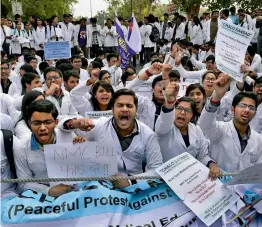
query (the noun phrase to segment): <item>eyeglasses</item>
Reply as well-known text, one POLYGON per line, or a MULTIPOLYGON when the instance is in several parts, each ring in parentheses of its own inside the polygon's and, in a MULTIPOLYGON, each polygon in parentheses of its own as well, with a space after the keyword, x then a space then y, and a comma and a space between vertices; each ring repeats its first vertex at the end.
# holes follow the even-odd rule
POLYGON ((192 110, 189 108, 185 108, 181 106, 177 106, 174 108, 180 112, 184 112, 183 111, 187 114, 188 114, 188 115, 192 113, 192 110))
POLYGON ((54 79, 55 80, 61 79, 60 78, 60 76, 52 76, 54 77, 49 77, 45 79, 50 81, 54 79))
POLYGON ((39 127, 43 124, 46 126, 48 126, 54 123, 56 121, 54 120, 53 120, 49 119, 51 120, 37 121, 30 121, 31 125, 39 127))
POLYGON ((258 88, 262 88, 262 84, 256 84, 255 87, 258 88))
POLYGON ((211 82, 213 82, 217 79, 213 78, 205 78, 206 81, 211 82))
POLYGON ((251 105, 248 105, 244 103, 238 103, 237 106, 242 109, 246 109, 247 108, 251 111, 256 111, 256 107, 251 105))

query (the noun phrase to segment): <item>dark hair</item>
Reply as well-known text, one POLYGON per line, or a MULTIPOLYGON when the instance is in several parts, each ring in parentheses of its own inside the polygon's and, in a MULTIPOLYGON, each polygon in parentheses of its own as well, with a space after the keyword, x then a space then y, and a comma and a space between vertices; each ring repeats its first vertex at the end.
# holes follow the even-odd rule
POLYGON ((168 27, 169 25, 172 29, 173 27, 173 26, 171 22, 168 22, 168 27))
POLYGON ((97 23, 97 18, 90 18, 90 22, 93 23, 97 23))
POLYGON ((222 12, 226 17, 229 17, 229 10, 227 9, 223 9, 222 12))
POLYGON ((110 76, 110 73, 106 70, 102 70, 99 72, 99 76, 98 79, 101 80, 102 80, 102 77, 106 74, 108 73, 110 76))
POLYGON ((236 8, 233 6, 231 7, 229 8, 231 9, 229 9, 231 13, 235 13, 236 12, 236 8))
POLYGON ((28 111, 28 108, 34 101, 37 97, 42 96, 45 98, 45 96, 42 92, 35 90, 33 90, 25 94, 22 100, 21 113, 21 115, 16 125, 19 121, 24 120, 25 122, 29 129, 30 127, 28 123, 29 117, 28 111))
POLYGON ((187 56, 185 56, 181 58, 181 63, 183 67, 188 67, 189 69, 189 71, 193 71, 193 65, 189 57, 187 56))
POLYGON ((21 70, 23 70, 27 73, 33 73, 34 71, 34 69, 31 65, 25 64, 21 66, 20 69, 21 70))
POLYGON ((71 61, 72 63, 74 59, 80 59, 82 58, 78 55, 74 55, 71 57, 71 61))
POLYGON ((58 68, 54 67, 50 67, 46 68, 43 74, 44 76, 45 81, 46 79, 46 77, 47 73, 52 72, 58 72, 60 77, 63 78, 63 74, 62 73, 58 68))
POLYGON ((9 66, 9 62, 6 60, 2 60, 1 58, 1 65, 6 64, 9 66))
POLYGON ((245 13, 245 10, 243 9, 238 9, 238 13, 241 12, 241 13, 245 13))
POLYGON ((169 73, 169 77, 172 78, 177 78, 179 81, 181 76, 178 70, 173 70, 169 73))
POLYGON ((206 58, 206 62, 210 61, 211 59, 214 64, 215 60, 215 56, 211 55, 210 55, 206 58))
POLYGON ((154 59, 151 63, 151 65, 157 62, 161 63, 163 62, 159 59, 154 59))
POLYGON ((31 55, 25 58, 25 62, 29 64, 31 60, 37 60, 36 57, 35 57, 31 55))
MULTIPOLYGON (((15 54, 10 54, 8 57, 9 62, 10 61, 13 60, 17 60, 15 54)), ((2 56, 2 51, 1 54, 2 56)))
POLYGON ((58 68, 60 64, 66 63, 67 64, 71 64, 71 62, 67 59, 60 59, 56 62, 55 66, 58 68))
POLYGON ((15 19, 20 18, 22 17, 18 14, 15 14, 15 19))
POLYGON ((175 106, 176 107, 182 102, 186 102, 190 103, 190 104, 192 111, 193 115, 191 120, 189 121, 195 124, 197 123, 198 118, 198 114, 195 101, 189 97, 185 96, 183 97, 182 97, 176 101, 175 106))
POLYGON ((73 70, 73 68, 72 64, 68 63, 61 63, 63 64, 58 64, 60 65, 56 67, 62 72, 62 73, 64 77, 65 72, 69 70, 73 70))
POLYGON ((51 101, 47 100, 38 100, 34 102, 28 107, 28 119, 32 119, 31 118, 34 112, 51 113, 53 118, 56 119, 57 119, 58 115, 58 112, 55 106, 51 101))
POLYGON ((101 49, 97 49, 95 55, 97 57, 102 56, 100 55, 105 55, 105 51, 101 49))
MULTIPOLYGON (((93 106, 95 112, 96 111, 100 111, 100 107, 98 102, 95 96, 97 91, 100 86, 104 88, 106 90, 111 92, 113 97, 114 93, 114 90, 111 84, 108 83, 104 81, 98 81, 93 87, 92 91, 92 95, 90 100, 93 106)), ((111 99, 107 107, 107 110, 111 110, 112 104, 112 99, 111 99)))
POLYGON ((26 72, 22 78, 21 77, 21 82, 23 91, 27 90, 26 89, 26 84, 30 84, 31 86, 31 82, 36 78, 40 78, 41 77, 37 74, 30 72, 27 73, 26 72))
POLYGON ((102 67, 101 63, 97 61, 93 61, 89 64, 93 64, 92 65, 93 68, 97 68, 101 69, 102 67))
POLYGON ((128 89, 124 88, 122 89, 121 89, 115 92, 112 98, 112 105, 113 107, 117 99, 121 96, 132 96, 134 99, 134 103, 137 109, 138 107, 138 99, 133 90, 128 89))
POLYGON ((24 21, 24 25, 29 24, 29 25, 32 24, 28 21, 24 21))
POLYGON ((255 49, 251 46, 248 46, 247 50, 248 54, 252 57, 254 57, 256 53, 255 49))
POLYGON ((154 88, 157 83, 162 81, 163 79, 162 80, 162 75, 155 77, 152 83, 152 88, 154 88))
POLYGON ((53 15, 50 19, 52 23, 56 17, 59 17, 55 15, 53 15))
POLYGON ((41 62, 39 65, 39 69, 42 73, 47 67, 48 69, 49 65, 47 62, 41 62))
POLYGON ((262 77, 259 77, 255 79, 254 86, 256 86, 256 84, 262 84, 262 77))
POLYGON ((151 23, 155 23, 155 19, 154 15, 150 14, 148 16, 148 22, 151 23))
POLYGON ((244 98, 249 98, 255 101, 255 107, 259 106, 258 105, 258 99, 257 95, 253 92, 248 92, 242 91, 244 92, 241 92, 236 95, 235 96, 233 99, 232 106, 235 107, 236 107, 239 102, 244 98))
POLYGON ((191 47, 197 50, 201 49, 200 48, 200 45, 196 44, 195 44, 191 47))
POLYGON ((164 16, 169 16, 168 13, 164 13, 164 16))
POLYGON ((218 78, 218 74, 214 71, 213 70, 209 70, 205 72, 202 77, 202 83, 204 81, 207 75, 207 74, 211 73, 215 75, 216 79, 218 78))
MULTIPOLYGON (((6 55, 7 55, 7 53, 3 51, 1 51, 1 58, 2 58, 6 55)), ((7 56, 7 57, 8 57, 9 56, 7 56)))
POLYGON ((72 77, 80 79, 80 77, 79 73, 72 70, 68 70, 63 73, 63 78, 64 82, 68 82, 69 79, 72 75, 72 77))
POLYGON ((213 10, 215 11, 212 11, 211 15, 213 15, 215 13, 219 13, 219 11, 217 10, 213 10))
POLYGON ((198 83, 194 84, 191 84, 187 87, 185 96, 189 96, 189 95, 192 90, 199 89, 205 98, 206 98, 206 94, 204 89, 203 86, 202 86, 198 83))
POLYGON ((203 27, 198 17, 196 16, 194 16, 193 18, 193 22, 196 23, 194 24, 198 26, 199 25, 202 31, 203 27))
POLYGON ((125 85, 127 80, 128 76, 135 75, 130 72, 126 71, 124 72, 123 73, 121 77, 121 80, 123 84, 124 85, 125 85))
POLYGON ((82 63, 82 67, 87 67, 88 65, 88 60, 85 58, 81 58, 82 63))
POLYGON ((110 61, 112 59, 110 58, 116 57, 118 59, 119 58, 117 54, 115 53, 109 53, 106 57, 107 61, 110 61))

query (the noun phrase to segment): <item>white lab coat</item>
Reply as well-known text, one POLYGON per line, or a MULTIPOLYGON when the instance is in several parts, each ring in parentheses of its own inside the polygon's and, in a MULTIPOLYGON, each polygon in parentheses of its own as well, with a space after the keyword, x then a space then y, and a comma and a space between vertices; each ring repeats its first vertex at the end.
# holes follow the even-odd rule
POLYGON ((185 144, 184 140, 180 131, 174 124, 175 112, 174 110, 165 114, 162 110, 156 122, 155 128, 155 132, 157 133, 159 145, 160 145, 161 151, 163 157, 163 161, 165 162, 185 152, 187 152, 198 160, 206 166, 211 159, 208 153, 208 142, 205 138, 203 133, 199 126, 192 124, 194 123, 189 123, 188 128, 188 132, 190 145, 187 147, 185 144))
POLYGON ((194 44, 202 45, 203 43, 203 31, 200 26, 201 25, 193 25, 191 29, 190 36, 190 41, 194 44))
POLYGON ((24 120, 20 120, 20 121, 16 123, 14 130, 14 132, 16 136, 20 141, 24 143, 25 142, 30 139, 31 135, 32 132, 30 128, 29 129, 25 121, 24 120))
POLYGON ((14 124, 15 123, 16 123, 19 118, 21 113, 17 110, 16 109, 14 105, 14 100, 10 95, 2 93, 0 93, 1 108, 0 111, 3 113, 9 115, 12 119, 14 124))
POLYGON ((145 28, 146 25, 142 25, 139 29, 140 31, 141 41, 141 45, 144 45, 145 43, 145 31, 146 33, 145 28))
POLYGON ((56 38, 51 38, 52 36, 57 35, 58 37, 58 41, 63 41, 63 36, 64 38, 63 32, 61 28, 62 28, 62 26, 58 24, 55 28, 53 25, 49 26, 46 26, 46 37, 48 41, 55 42, 56 40, 56 38))
POLYGON ((223 170, 229 172, 239 172, 249 167, 262 162, 262 137, 258 133, 251 129, 251 133, 245 150, 241 153, 240 141, 235 127, 232 120, 229 122, 221 122, 216 121, 217 112, 207 112, 206 108, 211 105, 210 102, 207 102, 206 106, 203 110, 200 117, 199 124, 206 138, 210 140, 210 155, 223 170))
POLYGON ((22 90, 21 78, 19 74, 18 74, 14 71, 13 70, 11 74, 10 72, 10 78, 9 76, 10 81, 16 85, 18 90, 19 90, 19 94, 21 94, 22 90))
POLYGON ((254 30, 254 35, 251 41, 251 43, 257 43, 257 40, 259 32, 259 28, 256 28, 256 18, 255 18, 253 19, 252 20, 251 24, 252 28, 253 32, 254 30))
POLYGON ((102 35, 105 37, 104 42, 104 46, 107 47, 115 47, 117 42, 117 34, 118 36, 116 29, 115 25, 114 27, 113 25, 110 29, 106 26, 105 26, 102 31, 102 35), (109 32, 113 33, 113 36, 109 35, 106 34, 109 32))
POLYGON ((14 130, 14 123, 11 117, 8 115, 1 112, 0 113, 0 120, 1 124, 0 127, 1 129, 5 129, 9 130, 13 132, 14 130))
POLYGON ((71 23, 69 22, 67 26, 64 22, 62 22, 60 23, 63 36, 63 40, 65 41, 69 41, 70 44, 70 48, 73 48, 74 46, 74 34, 75 26, 71 23))
POLYGON ((12 33, 13 34, 10 45, 10 49, 12 54, 21 54, 21 52, 22 44, 27 40, 26 37, 24 30, 20 30, 20 35, 17 29, 14 29, 12 33))
POLYGON ((203 39, 206 40, 207 40, 207 36, 208 22, 210 20, 203 19, 201 22, 203 29, 203 39))
MULTIPOLYGON (((14 98, 19 97, 21 94, 20 90, 18 88, 15 83, 11 83, 11 84, 8 91, 8 95, 12 96, 14 98)), ((0 93, 3 93, 2 86, 1 84, 0 87, 0 93)))
MULTIPOLYGON (((92 42, 92 34, 90 30, 90 26, 88 25, 86 25, 86 47, 90 47, 90 46, 92 42)), ((78 38, 79 38, 80 25, 76 25, 74 29, 74 44, 75 46, 79 46, 78 38)))
POLYGON ((47 40, 46 33, 46 29, 45 27, 39 28, 41 27, 37 27, 35 31, 34 29, 33 36, 34 34, 35 46, 35 50, 37 51, 42 50, 44 49, 38 46, 41 44, 45 45, 44 44, 47 40))
POLYGON ((24 30, 25 36, 26 39, 30 41, 23 44, 22 43, 22 47, 34 48, 35 47, 34 32, 34 31, 29 30, 29 32, 28 32, 24 30))
MULTIPOLYGON (((146 174, 152 174, 154 170, 158 167, 162 165, 162 157, 159 145, 157 141, 156 134, 147 126, 140 121, 136 120, 139 134, 134 137, 129 147, 124 151, 122 151, 118 136, 113 126, 112 121, 113 116, 109 118, 101 117, 100 120, 90 132, 84 132, 77 129, 76 134, 88 137, 88 141, 106 142, 104 143, 115 145, 115 151, 117 152, 118 168, 118 172, 123 175, 135 175, 143 173, 142 166, 142 162, 146 162, 146 174)), ((63 128, 63 122, 60 122, 58 126, 60 129, 63 128)))
POLYGON ((171 27, 167 27, 165 32, 164 39, 169 40, 167 41, 171 41, 173 34, 173 28, 171 27))
POLYGON ((239 22, 238 26, 242 27, 243 28, 248 29, 248 25, 247 22, 240 22, 242 23, 239 22))
MULTIPOLYGON (((181 22, 179 26, 176 28, 176 32, 175 39, 179 39, 182 40, 186 38, 185 29, 186 24, 182 22, 181 22)), ((174 24, 174 30, 175 28, 176 24, 175 26, 174 24)))
MULTIPOLYGON (((98 35, 97 33, 98 44, 100 48, 102 46, 102 42, 101 38, 102 34, 102 30, 101 26, 97 24, 97 26, 96 24, 98 35)), ((94 26, 90 25, 89 26, 90 33, 92 38, 90 40, 90 48, 92 45, 92 41, 93 37, 92 33, 93 35, 93 27, 94 26)))
POLYGON ((90 77, 90 76, 87 70, 80 68, 80 75, 79 73, 80 77, 80 81, 86 82, 90 77))
MULTIPOLYGON (((14 156, 16 168, 17 178, 48 178, 47 169, 45 159, 44 151, 41 149, 35 150, 31 150, 31 136, 18 151, 14 150, 14 156)), ((50 188, 48 183, 43 183, 40 182, 36 183, 20 183, 21 190, 26 190, 28 189, 43 193, 47 195, 50 188)), ((72 142, 75 135, 74 133, 62 131, 56 128, 55 130, 56 136, 56 144, 67 143, 72 142)))
POLYGON ((248 27, 247 28, 248 30, 252 30, 253 24, 251 16, 247 14, 245 14, 244 22, 247 22, 248 27))
POLYGON ((152 28, 153 24, 150 25, 150 24, 146 25, 145 26, 145 42, 144 47, 147 48, 155 47, 156 45, 156 43, 152 42, 149 37, 152 31, 152 28))

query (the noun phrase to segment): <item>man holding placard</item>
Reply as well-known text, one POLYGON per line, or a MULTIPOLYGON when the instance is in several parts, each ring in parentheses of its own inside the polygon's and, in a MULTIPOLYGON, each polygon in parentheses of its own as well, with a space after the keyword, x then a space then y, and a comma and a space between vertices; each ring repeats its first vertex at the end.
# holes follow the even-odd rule
MULTIPOLYGON (((18 178, 48 178, 46 163, 44 153, 44 145, 53 144, 63 143, 71 141, 75 142, 84 142, 85 138, 77 136, 73 133, 68 132, 64 132, 58 129, 55 129, 57 122, 58 112, 54 104, 47 100, 39 100, 34 102, 29 106, 28 113, 30 121, 29 122, 32 132, 31 138, 26 142, 24 147, 22 147, 19 151, 14 150, 14 156, 16 167, 16 171, 18 178)), ((44 194, 56 197, 68 192, 72 191, 71 186, 60 184, 53 187, 49 187, 49 185, 45 183, 37 182, 39 183, 21 183, 20 187, 24 190, 30 189, 36 191, 41 192, 44 194)))
POLYGON ((262 146, 261 148, 262 140, 261 135, 250 128, 249 123, 253 118, 255 116, 258 104, 258 99, 256 93, 246 92, 241 92, 234 97, 232 104, 231 110, 235 117, 229 122, 220 122, 216 121, 217 110, 220 105, 221 100, 230 87, 230 80, 228 75, 223 75, 214 82, 215 92, 209 101, 208 100, 200 116, 199 124, 206 138, 210 140, 210 150, 211 158, 213 158, 222 169, 228 172, 237 172, 254 165, 262 162, 262 146))
MULTIPOLYGON (((162 157, 155 133, 147 126, 141 122, 135 119, 137 110, 138 101, 135 94, 132 90, 124 89, 116 91, 113 97, 113 117, 107 118, 100 118, 96 124, 91 120, 86 118, 74 119, 59 123, 59 127, 67 130, 72 129, 80 129, 75 133, 87 136, 89 141, 96 141, 108 143, 116 145, 118 160, 118 172, 122 175, 136 175, 145 172, 152 175, 154 170, 162 164, 162 157), (89 132, 81 132, 83 131, 91 131, 89 132)), ((132 182, 125 180, 113 182, 114 186, 121 188, 129 186, 132 182)))

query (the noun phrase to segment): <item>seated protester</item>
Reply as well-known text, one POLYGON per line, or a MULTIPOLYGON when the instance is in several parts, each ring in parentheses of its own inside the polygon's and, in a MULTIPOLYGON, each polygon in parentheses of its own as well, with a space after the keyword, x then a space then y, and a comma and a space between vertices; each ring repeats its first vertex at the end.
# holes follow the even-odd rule
MULTIPOLYGON (((15 136, 13 136, 11 131, 6 130, 4 131, 0 130, 0 134, 1 154, 1 179, 11 179, 15 177, 15 168, 14 163, 10 164, 11 160, 13 163, 14 160, 12 160, 5 154, 12 152, 17 153, 21 151, 22 144, 15 136), (6 139, 9 141, 9 137, 8 135, 12 136, 14 138, 10 141, 14 144, 11 146, 11 145, 7 144, 6 139), (9 159, 10 159, 10 162, 9 163, 9 159), (11 148, 11 147, 12 147, 12 151, 11 148)), ((1 199, 17 195, 17 185, 13 183, 5 183, 1 184, 1 199)))
POLYGON ((262 77, 259 77, 259 78, 255 80, 253 88, 253 92, 257 94, 258 100, 258 105, 257 109, 256 114, 250 123, 250 127, 255 131, 261 134, 262 134, 262 77))
POLYGON ((96 69, 100 69, 101 71, 102 65, 100 62, 96 61, 91 61, 93 62, 90 62, 87 69, 90 76, 92 71, 92 70, 96 69))
MULTIPOLYGON (((44 145, 51 144, 68 143, 72 141, 75 142, 83 142, 86 140, 83 138, 76 137, 74 133, 64 132, 56 128, 57 122, 58 112, 53 103, 47 100, 39 100, 34 102, 29 106, 28 110, 28 114, 29 124, 32 131, 31 136, 25 143, 25 147, 14 152, 14 156, 16 168, 17 177, 22 179, 25 178, 48 178, 47 169, 44 154, 44 145)), ((72 191, 72 187, 62 184, 52 187, 50 187, 48 183, 36 182, 38 183, 19 183, 22 190, 30 189, 51 196, 57 197, 65 193, 72 191)))
POLYGON ((150 66, 153 62, 155 60, 160 60, 162 62, 160 59, 160 56, 158 52, 154 52, 152 53, 151 54, 151 61, 144 65, 143 68, 144 69, 150 67, 150 66))
MULTIPOLYGON (((164 63, 159 59, 154 59, 151 63, 151 65, 155 63, 164 63)), ((149 67, 145 68, 144 68, 139 71, 139 74, 141 74, 145 72, 149 67)), ((152 83, 152 81, 155 77, 160 75, 159 73, 158 75, 154 75, 151 77, 150 77, 149 81, 151 81, 152 83)))
POLYGON ((85 58, 81 58, 82 63, 81 68, 85 70, 87 70, 88 66, 88 60, 85 58))
MULTIPOLYGON (((109 118, 100 118, 100 121, 94 126, 92 120, 86 118, 84 119, 74 119, 64 122, 59 123, 59 128, 71 129, 91 130, 89 133, 77 130, 77 133, 87 135, 90 141, 97 141, 101 142, 104 141, 111 144, 116 144, 116 151, 118 155, 118 170, 121 175, 135 175, 143 173, 143 163, 146 163, 146 174, 151 175, 156 168, 162 165, 162 157, 155 133, 147 126, 136 119, 136 114, 138 101, 134 92, 127 89, 122 89, 115 92, 112 101, 112 106, 113 116, 109 118)), ((114 186, 121 188, 129 186, 129 181, 124 181, 114 182, 114 186)))
POLYGON ((73 70, 77 72, 80 76, 80 81, 86 82, 90 77, 90 76, 87 71, 88 70, 85 70, 81 68, 82 64, 82 61, 80 56, 76 55, 74 55, 73 57, 72 55, 71 61, 72 67, 73 65, 73 70))
POLYGON ((35 48, 30 48, 30 51, 29 49, 31 56, 32 56, 36 58, 37 60, 37 64, 39 67, 39 65, 42 61, 41 57, 36 54, 36 52, 35 48))
POLYGON ((192 46, 192 54, 191 58, 193 58, 197 61, 203 62, 205 59, 206 52, 200 50, 200 45, 195 44, 195 45, 192 46))
POLYGON ((16 54, 11 54, 8 56, 8 60, 11 66, 11 69, 14 74, 15 74, 15 71, 14 71, 17 65, 18 64, 17 59, 15 55, 16 54))
POLYGON ((228 172, 239 172, 249 167, 262 162, 262 136, 250 128, 249 123, 255 115, 258 104, 258 99, 256 94, 248 92, 241 92, 234 97, 232 104, 232 112, 234 115, 233 119, 229 122, 220 122, 216 121, 216 115, 222 98, 228 90, 230 85, 230 81, 229 76, 224 75, 215 81, 215 92, 211 98, 207 102, 200 116, 199 124, 206 138, 210 140, 210 155, 219 166, 224 170, 228 172))
POLYGON ((1 106, 0 110, 2 114, 3 113, 11 117, 13 124, 18 120, 20 115, 20 111, 18 111, 15 107, 14 103, 14 99, 9 95, 8 94, 0 93, 0 102, 1 106))
POLYGON ((19 140, 23 142, 30 138, 31 134, 31 129, 29 124, 28 109, 31 103, 35 102, 33 101, 41 100, 45 99, 45 95, 39 91, 35 90, 27 92, 24 96, 23 96, 21 108, 21 114, 18 121, 16 122, 14 130, 16 136, 19 140))
POLYGON ((106 58, 107 58, 107 66, 105 66, 101 69, 103 70, 107 70, 110 74, 112 79, 112 84, 113 86, 117 86, 120 81, 122 74, 122 70, 120 66, 121 64, 121 60, 119 56, 117 54, 113 53, 109 53, 106 58))
POLYGON ((213 179, 218 177, 221 173, 220 169, 217 165, 210 157, 208 153, 208 142, 205 138, 203 133, 199 126, 197 126, 194 124, 197 120, 197 115, 196 104, 193 100, 188 97, 182 97, 176 101, 176 97, 179 90, 179 85, 175 82, 171 82, 173 83, 168 84, 165 90, 166 99, 165 104, 162 108, 160 115, 156 121, 155 130, 157 134, 160 147, 163 158, 163 162, 166 162, 171 159, 185 152, 187 152, 209 168, 210 168, 210 175, 213 179))
POLYGON ((111 76, 109 72, 106 70, 101 70, 99 73, 98 80, 104 81, 110 84, 112 84, 111 76))
POLYGON ((10 74, 10 67, 8 62, 3 60, 1 62, 1 80, 0 93, 4 93, 9 95, 15 98, 20 96, 20 92, 18 88, 15 83, 11 82, 10 78, 9 80, 10 74))
POLYGON ((26 57, 25 60, 25 64, 31 65, 31 66, 38 72, 36 73, 40 75, 40 71, 39 70, 37 61, 36 57, 30 55, 26 57))
POLYGON ((65 90, 69 92, 75 87, 79 84, 80 77, 78 73, 72 70, 68 70, 64 72, 63 73, 63 78, 65 90))
POLYGON ((40 91, 43 91, 46 96, 46 99, 52 102, 56 107, 59 114, 58 120, 59 119, 61 119, 65 117, 71 116, 75 116, 78 114, 76 110, 71 101, 70 97, 69 92, 61 88, 63 81, 63 76, 60 70, 55 67, 48 67, 44 72, 44 78, 46 82, 46 88, 45 88, 40 91))
POLYGON ((24 74, 21 80, 22 88, 22 95, 19 97, 15 99, 14 104, 16 109, 20 111, 22 108, 22 100, 25 94, 36 88, 42 88, 42 85, 40 77, 38 74, 29 72, 24 74))
POLYGON ((120 88, 120 89, 125 87, 127 83, 125 82, 130 81, 131 81, 137 77, 138 76, 134 73, 126 70, 125 73, 124 71, 121 77, 121 81, 118 85, 117 87, 120 88))
POLYGON ((107 82, 103 81, 100 81, 96 82, 98 76, 99 70, 93 70, 91 73, 91 79, 88 80, 86 84, 81 84, 72 89, 70 93, 70 96, 73 104, 79 113, 80 115, 85 116, 85 113, 91 111, 104 111, 111 110, 112 106, 112 97, 114 93, 114 89, 113 89, 112 85, 107 82), (91 98, 89 94, 89 93, 92 93, 91 98), (93 74, 95 75, 97 76, 93 76, 93 74))
POLYGON ((1 112, 0 113, 0 128, 2 129, 6 129, 10 131, 14 132, 14 123, 11 117, 8 115, 1 112))
POLYGON ((25 73, 35 73, 37 74, 36 70, 30 65, 26 64, 25 64, 20 67, 19 74, 16 74, 12 76, 10 76, 10 80, 14 83, 15 83, 18 88, 20 92, 20 96, 22 93, 22 89, 23 91, 22 86, 21 79, 22 79, 25 73))
POLYGON ((189 57, 187 56, 185 56, 181 58, 181 63, 183 67, 186 71, 194 71, 194 68, 192 63, 189 57))

